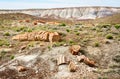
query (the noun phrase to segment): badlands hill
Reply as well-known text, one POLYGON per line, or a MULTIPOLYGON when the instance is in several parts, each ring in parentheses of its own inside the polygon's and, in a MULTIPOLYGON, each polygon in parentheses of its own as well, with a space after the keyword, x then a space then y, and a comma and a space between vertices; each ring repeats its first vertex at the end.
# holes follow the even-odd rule
POLYGON ((43 18, 62 19, 67 19, 72 20, 70 19, 74 20, 72 19, 77 20, 90 19, 94 19, 107 16, 112 15, 118 13, 120 13, 120 8, 118 7, 72 7, 68 8, 60 8, 44 9, 25 9, 21 10, 23 9, 19 10, 0 10, 0 14, 11 13, 22 13, 32 15, 43 18))

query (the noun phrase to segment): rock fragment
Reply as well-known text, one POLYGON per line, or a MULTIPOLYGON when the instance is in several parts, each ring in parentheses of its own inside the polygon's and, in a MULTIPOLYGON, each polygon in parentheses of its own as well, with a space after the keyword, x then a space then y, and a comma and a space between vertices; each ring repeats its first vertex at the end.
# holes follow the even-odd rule
POLYGON ((77 56, 77 60, 80 62, 83 62, 91 67, 95 67, 96 66, 94 61, 92 60, 91 60, 85 56, 83 55, 79 56, 77 56))
POLYGON ((22 66, 18 66, 17 70, 20 72, 26 71, 27 69, 26 68, 22 66))
POLYGON ((73 45, 69 48, 70 50, 70 52, 74 55, 78 55, 79 52, 81 47, 79 46, 81 45, 73 45))
POLYGON ((57 65, 67 64, 68 63, 68 59, 63 55, 60 55, 57 59, 57 65))
POLYGON ((74 62, 71 61, 68 66, 70 72, 75 72, 77 69, 77 67, 74 62))

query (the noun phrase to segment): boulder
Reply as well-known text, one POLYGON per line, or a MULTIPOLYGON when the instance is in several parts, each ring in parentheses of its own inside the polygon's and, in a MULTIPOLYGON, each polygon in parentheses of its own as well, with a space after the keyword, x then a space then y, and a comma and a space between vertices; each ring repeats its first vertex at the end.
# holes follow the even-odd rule
POLYGON ((70 50, 70 52, 74 55, 78 55, 79 52, 81 47, 79 46, 81 45, 73 45, 69 48, 70 50))

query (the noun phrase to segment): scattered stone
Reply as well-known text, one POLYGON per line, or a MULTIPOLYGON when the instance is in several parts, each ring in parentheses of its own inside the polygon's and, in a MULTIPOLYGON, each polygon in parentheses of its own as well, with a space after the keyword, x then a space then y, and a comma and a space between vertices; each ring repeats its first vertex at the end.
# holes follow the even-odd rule
POLYGON ((29 20, 25 20, 25 22, 29 23, 31 21, 29 20))
POLYGON ((90 58, 85 57, 84 59, 84 63, 90 66, 91 67, 95 67, 96 66, 94 61, 89 59, 90 58))
POLYGON ((67 64, 68 62, 67 58, 63 55, 60 55, 57 59, 57 65, 67 64))
POLYGON ((12 48, 0 48, 0 53, 1 51, 8 52, 12 52, 12 48))
POLYGON ((45 42, 41 42, 40 45, 41 46, 45 46, 46 45, 45 42))
POLYGON ((106 44, 110 44, 112 41, 108 39, 105 39, 104 42, 106 44))
POLYGON ((37 25, 37 22, 32 23, 35 25, 37 25))
POLYGON ((77 56, 77 60, 80 62, 83 62, 91 67, 95 67, 96 66, 94 61, 92 60, 91 60, 83 55, 79 56, 77 56))
POLYGON ((74 55, 78 55, 79 52, 81 47, 79 46, 81 45, 72 45, 70 48, 70 52, 74 55))
POLYGON ((23 50, 28 46, 24 45, 23 46, 22 45, 20 49, 23 50))
POLYGON ((71 61, 68 66, 70 72, 75 72, 77 69, 77 67, 74 62, 71 61))
POLYGON ((14 47, 14 45, 10 44, 9 46, 10 48, 14 47))
POLYGON ((18 66, 17 70, 20 72, 26 71, 27 69, 26 68, 22 66, 18 66))
POLYGON ((77 56, 77 60, 80 62, 83 62, 85 57, 84 55, 80 55, 82 56, 77 56))

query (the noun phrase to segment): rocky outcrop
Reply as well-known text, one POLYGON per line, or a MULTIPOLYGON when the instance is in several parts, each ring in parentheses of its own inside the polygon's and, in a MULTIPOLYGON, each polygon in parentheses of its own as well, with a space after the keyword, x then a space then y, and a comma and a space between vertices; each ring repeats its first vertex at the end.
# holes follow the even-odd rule
POLYGON ((59 18, 64 19, 74 19, 79 20, 88 19, 92 19, 108 16, 116 13, 120 13, 120 8, 110 7, 74 7, 72 8, 61 8, 45 9, 35 9, 19 10, 2 10, 1 9, 0 14, 9 13, 22 13, 36 16, 44 18, 48 18, 61 19, 59 18))
POLYGON ((14 35, 12 39, 14 40, 27 41, 47 41, 52 42, 61 40, 60 39, 60 35, 56 32, 40 31, 36 32, 32 32, 30 33, 20 34, 15 36, 14 35))

